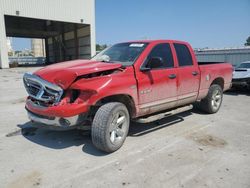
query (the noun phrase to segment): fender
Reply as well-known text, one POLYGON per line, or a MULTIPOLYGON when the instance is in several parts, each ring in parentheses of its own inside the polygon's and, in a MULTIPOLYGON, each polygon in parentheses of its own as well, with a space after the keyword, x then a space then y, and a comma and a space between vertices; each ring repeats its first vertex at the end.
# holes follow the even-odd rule
POLYGON ((86 91, 92 91, 93 95, 90 96, 88 104, 95 105, 97 101, 101 100, 103 98, 114 95, 126 95, 131 96, 134 101, 135 101, 135 105, 137 105, 137 85, 136 81, 134 77, 134 72, 133 67, 127 67, 127 68, 121 71, 116 72, 112 74, 104 76, 89 78, 84 78, 80 79, 72 84, 69 88, 70 89, 79 90, 83 92, 86 91))

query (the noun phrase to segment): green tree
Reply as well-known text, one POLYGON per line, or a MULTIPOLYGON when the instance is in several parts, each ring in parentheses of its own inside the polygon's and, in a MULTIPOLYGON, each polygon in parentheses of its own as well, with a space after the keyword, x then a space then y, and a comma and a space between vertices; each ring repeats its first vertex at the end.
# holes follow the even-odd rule
POLYGON ((100 51, 101 47, 99 44, 96 44, 96 51, 100 51))
POLYGON ((250 36, 249 36, 246 41, 245 46, 250 46, 250 36))
POLYGON ((106 47, 107 49, 107 45, 105 43, 104 45, 96 44, 96 51, 99 52, 105 49, 106 47))

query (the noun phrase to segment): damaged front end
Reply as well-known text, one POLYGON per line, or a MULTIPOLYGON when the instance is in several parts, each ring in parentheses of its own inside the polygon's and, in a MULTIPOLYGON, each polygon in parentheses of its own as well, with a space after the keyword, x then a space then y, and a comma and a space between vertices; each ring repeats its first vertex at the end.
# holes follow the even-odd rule
POLYGON ((26 102, 26 109, 28 112, 28 117, 33 121, 40 124, 47 125, 46 127, 51 127, 67 129, 72 128, 81 128, 89 123, 91 110, 90 109, 98 99, 98 92, 109 84, 112 79, 111 75, 122 71, 120 64, 115 64, 91 61, 75 60, 77 61, 66 62, 45 67, 37 71, 33 74, 25 73, 23 79, 26 90, 29 95, 26 102))
POLYGON ((57 104, 60 100, 63 94, 63 89, 60 87, 56 85, 46 81, 37 76, 30 73, 25 73, 23 79, 26 90, 30 97, 37 100, 38 103, 41 103, 41 105, 50 104, 57 104))
POLYGON ((65 92, 62 88, 45 80, 34 74, 26 73, 23 78, 24 85, 26 90, 29 95, 26 102, 26 109, 30 120, 39 124, 46 125, 46 128, 59 129, 68 129, 75 128, 75 126, 83 123, 86 119, 87 115, 79 112, 82 105, 76 105, 82 103, 84 99, 80 91, 73 90, 65 92), (77 113, 76 115, 72 113, 77 113))

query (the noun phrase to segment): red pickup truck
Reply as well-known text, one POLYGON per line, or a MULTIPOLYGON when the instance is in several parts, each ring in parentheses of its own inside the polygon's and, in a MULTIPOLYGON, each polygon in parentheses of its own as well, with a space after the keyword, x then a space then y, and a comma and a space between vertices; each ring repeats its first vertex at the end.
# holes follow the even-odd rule
POLYGON ((97 148, 106 152, 112 152, 118 150, 122 145, 128 133, 130 122, 132 120, 137 120, 143 122, 149 120, 153 121, 160 117, 164 117, 168 114, 180 112, 192 108, 191 104, 197 103, 202 110, 208 113, 216 113, 220 108, 224 91, 230 88, 232 77, 232 65, 227 63, 205 62, 197 62, 194 52, 188 43, 174 40, 155 40, 153 41, 137 41, 121 43, 112 46, 101 52, 90 60, 77 60, 60 63, 48 66, 39 70, 32 74, 26 73, 23 78, 26 89, 29 95, 26 102, 26 109, 28 113, 28 117, 40 127, 67 129, 77 128, 82 129, 88 127, 91 129, 92 141, 97 148))

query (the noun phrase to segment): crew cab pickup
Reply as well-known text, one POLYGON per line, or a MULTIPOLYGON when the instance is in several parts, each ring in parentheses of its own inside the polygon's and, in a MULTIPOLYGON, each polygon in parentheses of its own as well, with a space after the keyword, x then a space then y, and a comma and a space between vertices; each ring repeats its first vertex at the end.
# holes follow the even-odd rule
POLYGON ((131 120, 136 120, 144 122, 151 119, 153 121, 157 119, 156 116, 161 117, 165 117, 166 113, 177 113, 191 108, 193 103, 198 104, 200 109, 208 113, 216 113, 219 109, 221 105, 224 91, 230 88, 232 77, 232 66, 228 63, 221 63, 197 62, 194 52, 189 44, 185 42, 172 40, 155 40, 153 41, 137 41, 121 43, 112 46, 101 52, 90 60, 76 60, 56 64, 45 67, 37 71, 32 74, 26 73, 23 78, 25 87, 29 95, 26 102, 26 109, 30 119, 36 126, 49 128, 68 129, 76 128, 83 129, 87 127, 91 129, 92 142, 97 148, 106 152, 113 152, 119 149, 125 141, 131 120))

